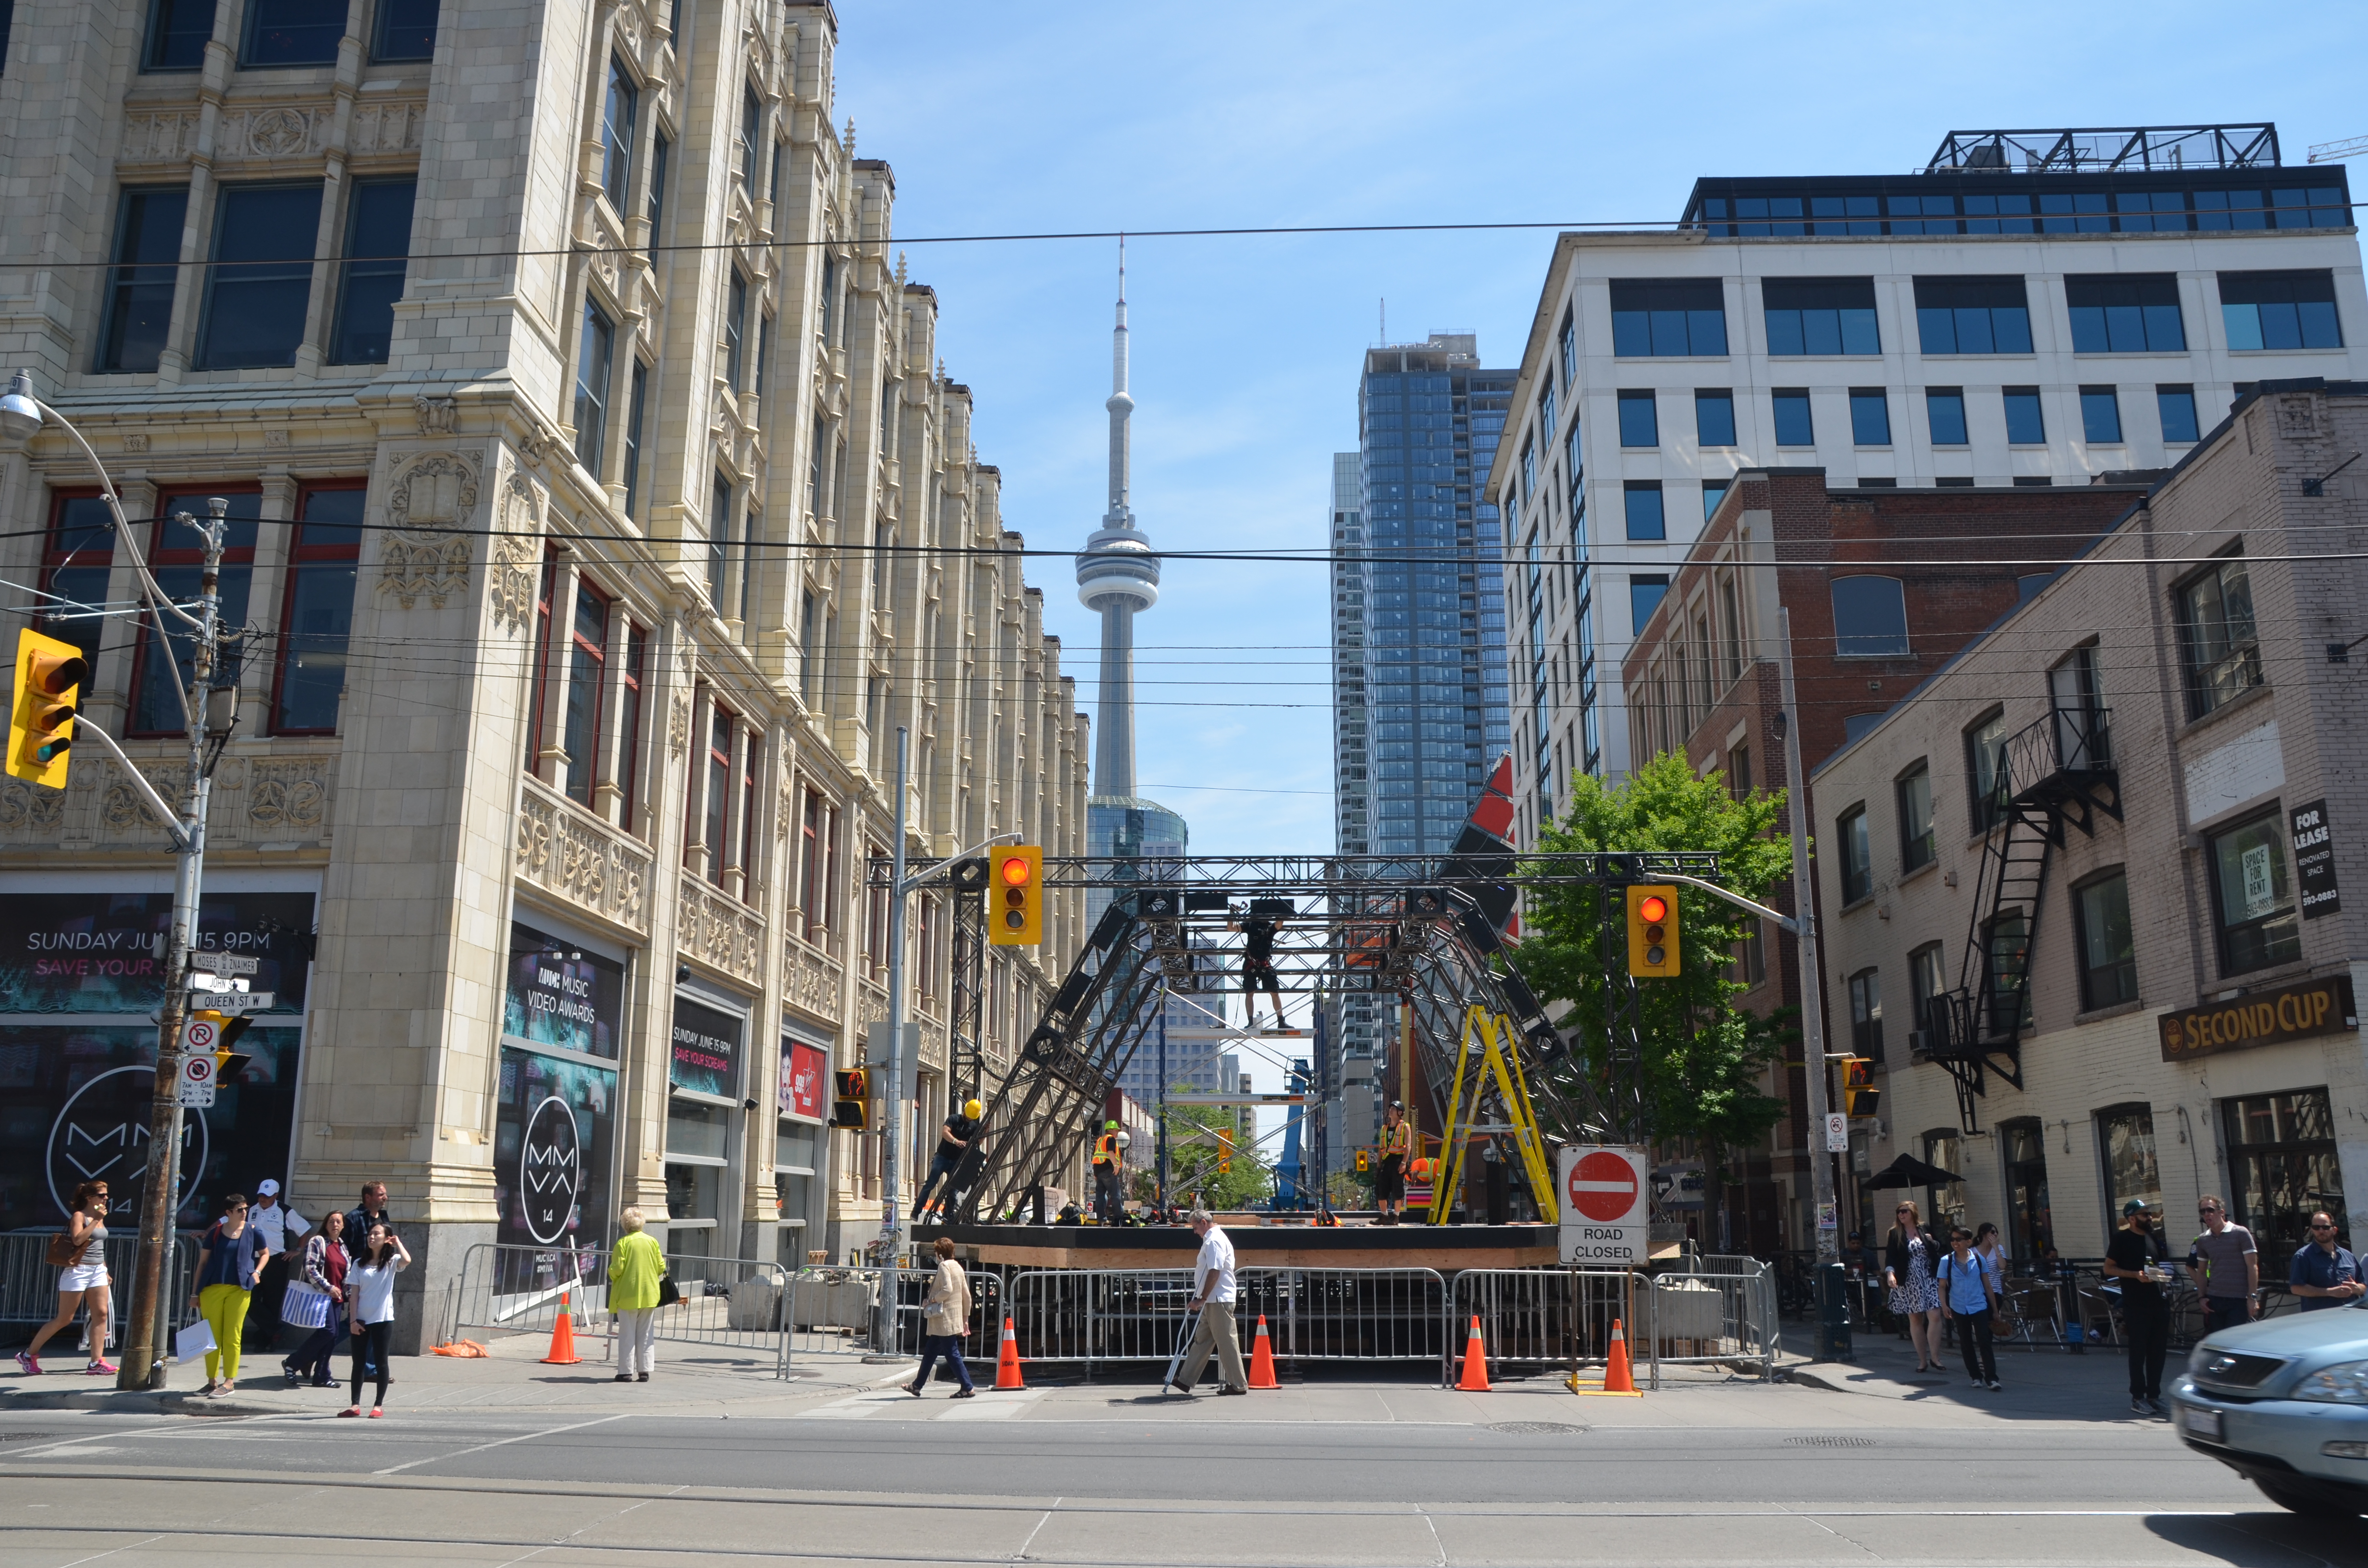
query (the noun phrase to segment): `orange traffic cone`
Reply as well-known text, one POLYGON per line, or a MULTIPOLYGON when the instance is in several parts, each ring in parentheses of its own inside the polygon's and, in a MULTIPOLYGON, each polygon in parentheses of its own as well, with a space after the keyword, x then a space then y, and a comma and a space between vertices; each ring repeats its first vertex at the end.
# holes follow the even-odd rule
POLYGON ((996 1390, 1019 1390, 1024 1389, 1013 1319, 1007 1313, 1002 1333, 998 1357, 996 1385, 996 1390))
POLYGON ((1621 1320, 1615 1320, 1611 1331, 1603 1389, 1608 1393, 1637 1393, 1633 1379, 1629 1354, 1621 1320))
POLYGON ((575 1346, 572 1304, 572 1292, 564 1292, 559 1314, 554 1328, 548 1355, 541 1359, 546 1364, 565 1365, 577 1364, 580 1360, 575 1346))
POLYGON ((1471 1319, 1463 1374, 1457 1387, 1462 1392, 1490 1392, 1491 1387, 1486 1370, 1486 1355, 1478 1317, 1474 1313, 1471 1319))
POLYGON ((1279 1389, 1274 1365, 1266 1317, 1261 1313, 1258 1317, 1249 1369, 1248 1386, 1253 1389, 1279 1389))

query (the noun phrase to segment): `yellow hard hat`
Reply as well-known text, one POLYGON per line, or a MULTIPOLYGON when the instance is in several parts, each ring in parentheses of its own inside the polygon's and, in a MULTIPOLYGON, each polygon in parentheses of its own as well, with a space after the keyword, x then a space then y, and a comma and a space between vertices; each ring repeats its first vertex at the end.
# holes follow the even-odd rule
POLYGON ((978 1119, 983 1113, 983 1106, 981 1101, 974 1097, 966 1101, 963 1108, 964 1116, 971 1119, 978 1119))

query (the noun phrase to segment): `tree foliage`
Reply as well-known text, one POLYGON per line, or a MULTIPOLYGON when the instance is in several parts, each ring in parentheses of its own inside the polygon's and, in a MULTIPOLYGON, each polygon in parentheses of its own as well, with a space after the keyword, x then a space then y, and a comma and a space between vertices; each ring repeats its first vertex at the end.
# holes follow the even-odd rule
MULTIPOLYGON (((1170 1104, 1166 1111, 1172 1201, 1189 1201, 1197 1194, 1201 1205, 1212 1210, 1237 1210, 1268 1200, 1274 1192, 1273 1173, 1256 1139, 1255 1131, 1246 1136, 1236 1132, 1236 1108, 1170 1104), (1221 1128, 1234 1138, 1228 1171, 1219 1172, 1220 1147, 1216 1133, 1221 1128)), ((1177 1091, 1189 1090, 1192 1085, 1178 1085, 1177 1091)))
MULTIPOLYGON (((1795 1034, 1793 1008, 1765 1018, 1740 1009, 1733 999, 1747 988, 1727 978, 1732 957, 1754 916, 1697 890, 1679 890, 1680 976, 1640 981, 1646 1134, 1656 1142, 1689 1137, 1714 1148, 1756 1143, 1783 1113, 1783 1103, 1760 1091, 1760 1079, 1795 1034)), ((1773 836, 1783 792, 1757 790, 1739 800, 1729 793, 1721 774, 1697 778, 1677 753, 1658 756, 1614 788, 1582 773, 1572 779, 1573 801, 1564 820, 1543 830, 1538 848, 1545 852, 1710 851, 1719 855, 1721 885, 1761 903, 1792 869, 1790 843, 1773 836)), ((1622 889, 1558 885, 1531 894, 1525 910, 1517 962, 1540 999, 1572 1003, 1563 1027, 1577 1030, 1579 1070, 1599 1084, 1606 1074, 1606 960, 1625 971, 1624 945, 1603 954, 1603 900, 1622 900, 1622 889)))

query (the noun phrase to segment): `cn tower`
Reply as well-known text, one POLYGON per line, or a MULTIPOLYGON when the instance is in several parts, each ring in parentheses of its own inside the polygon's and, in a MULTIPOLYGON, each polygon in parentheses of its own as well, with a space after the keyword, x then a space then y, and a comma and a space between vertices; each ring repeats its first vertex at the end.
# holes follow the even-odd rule
POLYGON ((1132 801, 1135 794, 1133 703, 1133 624, 1136 614, 1152 607, 1158 597, 1159 562, 1131 511, 1131 416, 1134 404, 1129 391, 1129 347, 1123 243, 1121 239, 1112 357, 1112 391, 1106 403, 1109 419, 1109 507, 1075 563, 1080 601, 1101 616, 1099 687, 1092 788, 1096 800, 1132 801))

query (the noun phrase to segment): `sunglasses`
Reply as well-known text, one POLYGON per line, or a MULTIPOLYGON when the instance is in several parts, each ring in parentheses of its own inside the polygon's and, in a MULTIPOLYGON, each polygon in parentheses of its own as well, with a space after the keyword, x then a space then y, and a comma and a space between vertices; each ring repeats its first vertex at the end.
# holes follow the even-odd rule
POLYGON ((2314 1231, 2332 1231, 2337 1228, 2331 1223, 2325 1224, 2312 1223, 2308 1228, 2314 1231))

